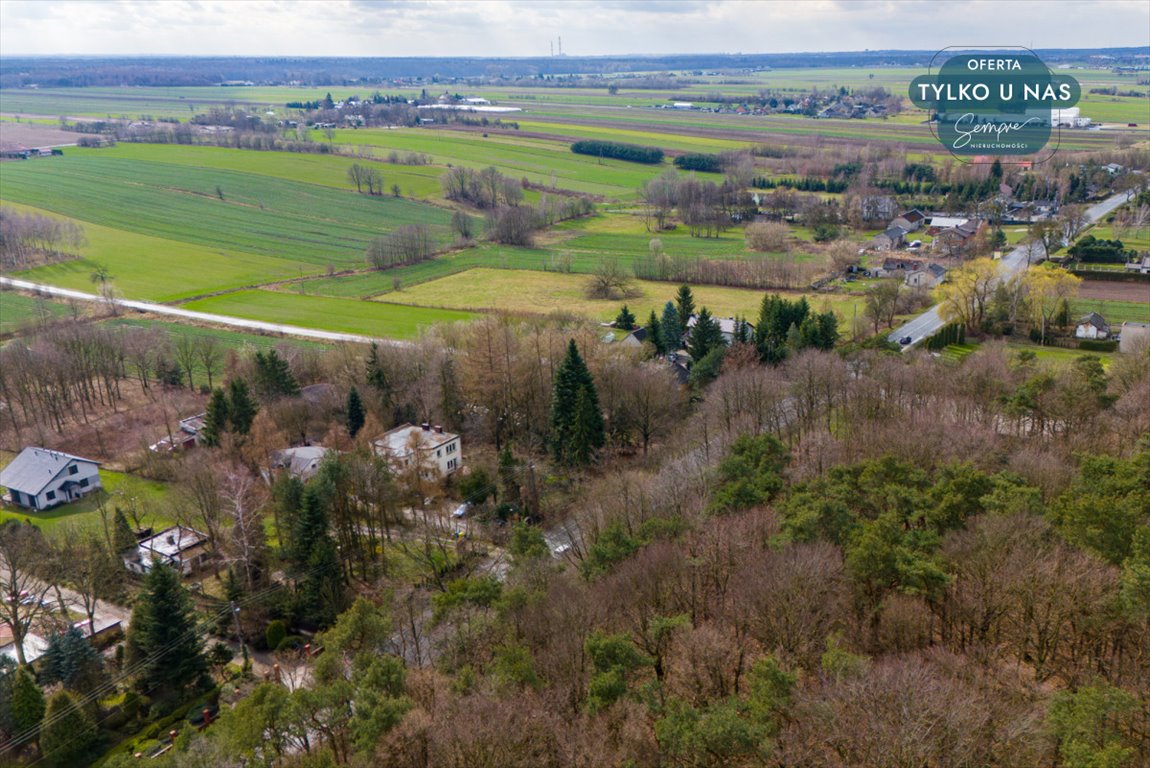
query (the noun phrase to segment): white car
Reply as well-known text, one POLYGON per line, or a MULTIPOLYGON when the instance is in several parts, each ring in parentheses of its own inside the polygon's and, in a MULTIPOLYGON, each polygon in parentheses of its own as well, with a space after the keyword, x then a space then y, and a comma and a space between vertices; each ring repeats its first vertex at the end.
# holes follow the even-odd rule
POLYGON ((553 549, 553 554, 556 556, 560 556, 566 553, 571 550, 571 545, 566 543, 558 546, 553 549))
POLYGON ((462 518, 466 516, 471 506, 469 502, 464 502, 454 509, 451 514, 453 518, 462 518))

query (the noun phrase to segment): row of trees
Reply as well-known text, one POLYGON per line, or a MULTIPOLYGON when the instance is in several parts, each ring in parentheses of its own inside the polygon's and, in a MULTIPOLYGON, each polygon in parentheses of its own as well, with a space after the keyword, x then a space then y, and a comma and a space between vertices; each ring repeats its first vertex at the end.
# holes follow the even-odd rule
POLYGON ((0 269, 22 269, 42 263, 51 263, 76 257, 87 241, 82 227, 74 221, 31 212, 25 213, 7 206, 0 206, 0 269))

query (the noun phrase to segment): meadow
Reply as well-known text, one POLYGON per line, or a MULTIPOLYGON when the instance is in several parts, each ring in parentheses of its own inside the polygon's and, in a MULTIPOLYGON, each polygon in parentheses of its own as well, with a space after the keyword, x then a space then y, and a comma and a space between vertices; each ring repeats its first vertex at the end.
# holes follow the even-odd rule
POLYGON ((380 338, 411 339, 435 323, 465 321, 474 317, 470 312, 406 306, 328 297, 303 295, 262 290, 235 292, 193 301, 185 305, 188 309, 238 317, 380 338))
MULTIPOLYGON (((661 312, 665 303, 673 298, 678 286, 672 283, 638 280, 633 283, 639 295, 618 299, 590 299, 584 294, 588 280, 585 276, 518 270, 475 269, 423 284, 386 297, 388 301, 400 301, 415 306, 479 310, 494 310, 528 314, 572 313, 600 321, 613 321, 623 303, 627 305, 640 321, 645 321, 651 311, 661 312)), ((710 286, 691 286, 698 307, 706 307, 717 317, 743 316, 754 323, 766 291, 710 286)), ((808 295, 808 301, 819 311, 832 309, 848 320, 861 308, 861 300, 855 297, 826 294, 808 295)), ((796 298, 800 293, 780 292, 796 298)))
POLYGON ((70 311, 66 304, 8 291, 0 291, 0 336, 15 333, 26 327, 33 326, 40 322, 64 316, 70 311))

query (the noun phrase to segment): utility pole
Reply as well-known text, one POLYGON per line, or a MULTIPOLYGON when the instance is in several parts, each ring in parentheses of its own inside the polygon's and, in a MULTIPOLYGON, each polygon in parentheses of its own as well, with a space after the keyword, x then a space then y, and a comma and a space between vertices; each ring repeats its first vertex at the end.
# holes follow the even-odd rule
POLYGON ((239 618, 240 607, 236 605, 235 601, 231 601, 230 604, 237 634, 241 648, 241 655, 244 661, 244 667, 247 668, 249 658, 239 618))

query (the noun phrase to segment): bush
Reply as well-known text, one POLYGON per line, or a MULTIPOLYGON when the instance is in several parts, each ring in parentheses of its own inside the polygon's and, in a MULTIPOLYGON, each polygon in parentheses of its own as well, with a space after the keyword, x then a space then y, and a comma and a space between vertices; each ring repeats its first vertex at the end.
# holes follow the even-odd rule
POLYGON ((693 154, 686 154, 675 158, 674 163, 675 166, 684 170, 704 172, 720 173, 723 169, 722 159, 718 155, 695 153, 693 154))
POLYGON ((287 630, 285 622, 281 620, 274 620, 268 624, 265 633, 265 639, 267 648, 273 650, 277 649, 287 636, 287 630))

